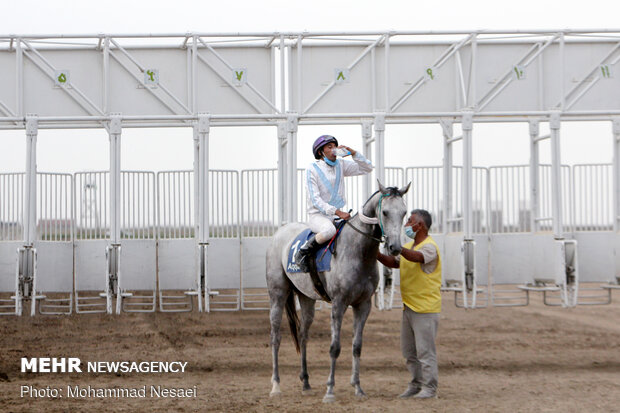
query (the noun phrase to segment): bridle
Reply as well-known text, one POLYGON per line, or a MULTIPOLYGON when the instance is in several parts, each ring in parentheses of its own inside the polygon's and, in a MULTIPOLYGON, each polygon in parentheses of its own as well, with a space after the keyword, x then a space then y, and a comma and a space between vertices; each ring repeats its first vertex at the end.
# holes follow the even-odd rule
POLYGON ((378 238, 372 235, 366 233, 361 230, 354 225, 349 221, 344 222, 357 232, 364 236, 377 242, 381 243, 385 241, 385 235, 383 226, 382 211, 382 202, 383 198, 390 196, 395 194, 392 189, 389 194, 382 194, 379 200, 379 214, 378 212, 379 218, 375 217, 369 217, 364 215, 363 210, 364 206, 380 191, 377 191, 371 195, 371 196, 364 204, 361 209, 362 210, 355 215, 359 217, 361 222, 365 224, 372 225, 379 225, 381 230, 381 238, 378 238))

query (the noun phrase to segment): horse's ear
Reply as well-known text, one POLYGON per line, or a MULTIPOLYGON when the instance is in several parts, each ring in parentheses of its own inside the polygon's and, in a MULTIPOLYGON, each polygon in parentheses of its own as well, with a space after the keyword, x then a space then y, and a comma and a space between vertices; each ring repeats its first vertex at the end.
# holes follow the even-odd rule
POLYGON ((383 195, 387 195, 388 194, 388 190, 384 187, 378 179, 377 178, 377 182, 378 184, 379 190, 383 195))
POLYGON ((406 193, 407 193, 411 185, 411 180, 406 186, 398 190, 399 194, 400 192, 401 197, 406 193))

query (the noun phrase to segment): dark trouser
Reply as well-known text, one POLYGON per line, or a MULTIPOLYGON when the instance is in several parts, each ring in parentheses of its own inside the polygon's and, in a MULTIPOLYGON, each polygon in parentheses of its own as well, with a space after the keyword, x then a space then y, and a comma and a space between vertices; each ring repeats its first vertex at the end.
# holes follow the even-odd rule
POLYGON ((438 371, 435 342, 438 326, 440 313, 419 313, 415 312, 405 305, 403 313, 401 329, 401 345, 402 353, 406 361, 407 367, 412 376, 411 384, 416 387, 426 388, 432 391, 436 391, 438 383, 438 371))

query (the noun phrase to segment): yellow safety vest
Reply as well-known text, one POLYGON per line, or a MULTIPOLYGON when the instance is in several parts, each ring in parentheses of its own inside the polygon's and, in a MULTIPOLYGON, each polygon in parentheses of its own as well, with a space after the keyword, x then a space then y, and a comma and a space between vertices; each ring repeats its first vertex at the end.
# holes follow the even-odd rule
MULTIPOLYGON (((414 262, 407 260, 403 257, 400 258, 400 285, 402 301, 408 307, 414 311, 420 313, 441 313, 441 259, 439 253, 439 249, 433 238, 427 235, 427 238, 419 244, 415 246, 414 250, 416 251, 426 244, 431 243, 437 249, 437 265, 433 272, 429 274, 425 273, 422 269, 420 263, 414 262)), ((404 248, 411 249, 415 241, 412 241, 404 245, 404 248)))

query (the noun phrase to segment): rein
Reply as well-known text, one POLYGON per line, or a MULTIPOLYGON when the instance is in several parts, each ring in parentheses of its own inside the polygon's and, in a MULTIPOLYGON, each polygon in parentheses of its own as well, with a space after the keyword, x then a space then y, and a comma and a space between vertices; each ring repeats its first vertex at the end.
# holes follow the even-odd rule
POLYGON ((375 237, 362 231, 362 230, 358 228, 349 221, 345 221, 347 225, 348 225, 357 232, 366 237, 380 243, 383 242, 383 234, 381 238, 381 239, 375 237))

